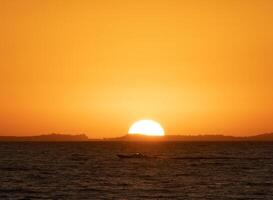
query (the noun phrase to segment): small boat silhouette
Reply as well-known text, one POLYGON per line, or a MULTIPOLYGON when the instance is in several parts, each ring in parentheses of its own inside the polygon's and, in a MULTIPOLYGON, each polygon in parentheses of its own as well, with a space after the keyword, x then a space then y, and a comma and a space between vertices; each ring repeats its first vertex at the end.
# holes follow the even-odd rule
POLYGON ((118 154, 116 155, 120 158, 128 158, 126 159, 131 158, 150 158, 152 157, 139 153, 134 153, 130 154, 118 154))

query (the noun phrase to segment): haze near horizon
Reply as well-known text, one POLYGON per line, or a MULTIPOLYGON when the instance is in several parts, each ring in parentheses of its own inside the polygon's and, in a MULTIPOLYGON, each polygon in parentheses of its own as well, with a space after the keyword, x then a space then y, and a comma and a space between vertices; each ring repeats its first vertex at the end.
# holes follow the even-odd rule
POLYGON ((167 134, 220 134, 238 136, 252 135, 273 131, 272 119, 273 115, 273 59, 272 54, 273 36, 273 2, 269 0, 255 1, 236 0, 222 1, 211 0, 205 1, 152 0, 128 1, 123 0, 77 1, 18 1, 0 0, 0 67, 0 135, 31 135, 55 132, 64 133, 85 133, 91 138, 114 137, 126 134, 130 125, 138 120, 147 118, 159 121, 167 134))

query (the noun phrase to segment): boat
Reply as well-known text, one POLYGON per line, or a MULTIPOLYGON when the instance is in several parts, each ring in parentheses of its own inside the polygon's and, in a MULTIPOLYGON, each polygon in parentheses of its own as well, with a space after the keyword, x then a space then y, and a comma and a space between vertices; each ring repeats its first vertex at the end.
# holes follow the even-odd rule
POLYGON ((120 158, 128 158, 126 159, 133 158, 151 158, 149 156, 139 153, 134 153, 130 154, 118 154, 116 155, 120 158))

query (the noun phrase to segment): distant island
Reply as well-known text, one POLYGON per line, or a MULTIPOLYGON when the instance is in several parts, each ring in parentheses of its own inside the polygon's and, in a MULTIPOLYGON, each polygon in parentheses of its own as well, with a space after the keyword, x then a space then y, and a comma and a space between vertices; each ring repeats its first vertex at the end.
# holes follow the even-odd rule
POLYGON ((218 135, 198 135, 194 136, 178 135, 153 136, 137 135, 139 134, 133 135, 125 135, 121 137, 112 138, 96 139, 90 139, 84 134, 73 135, 52 133, 52 134, 32 136, 0 136, 0 141, 17 142, 23 141, 36 142, 81 142, 86 141, 84 142, 93 141, 126 141, 130 142, 139 141, 156 141, 161 142, 184 141, 197 141, 195 142, 202 141, 240 141, 264 141, 273 142, 273 133, 269 133, 261 134, 255 136, 241 137, 230 136, 218 135))
POLYGON ((45 135, 31 136, 21 136, 23 137, 15 136, 0 136, 0 141, 25 141, 42 142, 49 142, 54 141, 58 142, 67 141, 89 141, 88 137, 84 134, 75 135, 61 134, 52 133, 52 134, 45 135))
POLYGON ((104 139, 104 140, 109 141, 163 141, 161 142, 170 141, 272 141, 273 143, 273 133, 264 133, 266 134, 255 135, 257 136, 239 137, 232 136, 216 135, 198 135, 194 136, 176 135, 155 136, 148 136, 136 134, 137 135, 127 135, 120 137, 108 139, 104 139))

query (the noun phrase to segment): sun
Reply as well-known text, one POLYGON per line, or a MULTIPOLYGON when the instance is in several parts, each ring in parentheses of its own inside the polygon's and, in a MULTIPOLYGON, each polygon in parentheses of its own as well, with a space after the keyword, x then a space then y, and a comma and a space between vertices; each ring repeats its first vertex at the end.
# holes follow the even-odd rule
POLYGON ((129 129, 128 133, 131 134, 138 134, 150 136, 164 136, 165 134, 164 130, 161 125, 157 122, 153 120, 144 119, 146 120, 141 120, 137 121, 133 124, 131 126, 129 129))

